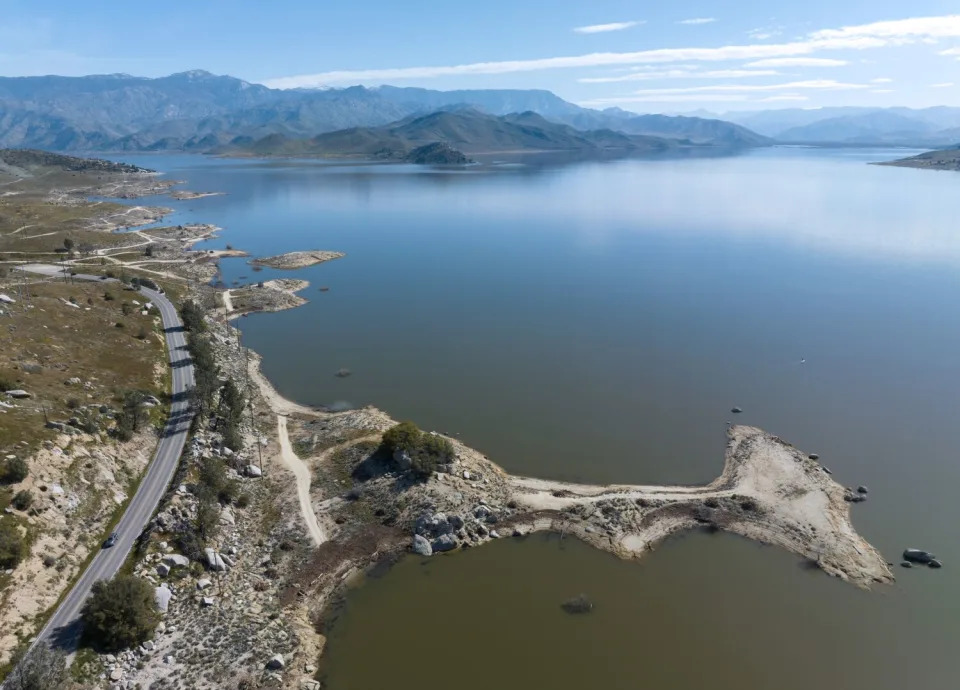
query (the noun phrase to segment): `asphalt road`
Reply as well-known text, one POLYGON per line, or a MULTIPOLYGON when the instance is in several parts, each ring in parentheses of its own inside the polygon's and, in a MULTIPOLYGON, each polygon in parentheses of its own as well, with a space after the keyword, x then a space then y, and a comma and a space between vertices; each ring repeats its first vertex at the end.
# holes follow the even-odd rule
MULTIPOLYGON (((177 310, 166 296, 153 290, 141 287, 140 292, 159 309, 164 327, 172 374, 172 404, 169 419, 157 446, 154 457, 142 479, 139 487, 115 529, 119 535, 115 546, 100 550, 49 620, 34 642, 45 640, 70 652, 76 648, 80 631, 79 614, 95 582, 112 578, 123 564, 132 548, 136 539, 151 518, 175 473, 179 459, 187 438, 193 415, 190 408, 187 391, 194 386, 194 370, 187 353, 185 332, 177 310)), ((60 266, 32 265, 21 267, 21 270, 59 277, 63 275, 60 266)), ((102 281, 98 275, 74 275, 72 279, 102 281)))

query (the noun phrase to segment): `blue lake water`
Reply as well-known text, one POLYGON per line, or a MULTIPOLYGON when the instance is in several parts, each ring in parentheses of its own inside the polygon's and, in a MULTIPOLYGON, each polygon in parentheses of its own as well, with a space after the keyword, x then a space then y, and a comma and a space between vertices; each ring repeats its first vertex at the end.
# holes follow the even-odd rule
MULTIPOLYGON (((899 571, 896 586, 869 595, 800 568, 793 557, 727 537, 674 540, 642 563, 623 563, 577 545, 539 539, 493 546, 423 566, 411 560, 354 593, 332 636, 327 669, 330 688, 445 688, 455 671, 458 687, 576 688, 697 687, 697 678, 718 688, 898 688, 912 683, 954 687, 958 679, 960 527, 960 321, 955 317, 960 298, 960 175, 867 165, 907 154, 903 151, 776 148, 725 158, 585 163, 440 171, 406 166, 348 166, 294 161, 271 163, 170 156, 124 157, 187 181, 189 190, 227 192, 226 196, 174 203, 173 223, 212 222, 225 228, 219 241, 263 255, 301 249, 344 250, 345 259, 281 275, 311 280, 304 308, 240 320, 246 343, 264 355, 264 370, 282 393, 306 403, 376 404, 398 418, 457 435, 512 472, 586 481, 701 483, 719 473, 731 406, 744 408, 737 421, 762 427, 819 455, 841 483, 869 485, 870 501, 854 508, 857 527, 894 562, 907 545, 932 550, 946 561, 943 571, 899 571), (582 591, 595 595, 598 612, 582 619, 557 619, 557 601, 582 591), (392 650, 383 664, 359 663, 384 634, 392 650), (414 612, 430 643, 404 631, 414 612), (333 376, 342 367, 355 372, 348 379, 333 376)), ((225 281, 254 275, 242 260, 222 262, 225 281)))

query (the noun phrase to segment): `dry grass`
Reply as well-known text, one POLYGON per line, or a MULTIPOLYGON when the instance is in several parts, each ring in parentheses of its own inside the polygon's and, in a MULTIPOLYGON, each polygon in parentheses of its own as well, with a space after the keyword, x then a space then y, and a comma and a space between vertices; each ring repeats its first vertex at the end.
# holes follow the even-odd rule
MULTIPOLYGON (((20 302, 0 317, 0 376, 15 387, 25 389, 34 396, 30 399, 12 402, 18 407, 0 412, 0 450, 22 441, 33 446, 54 433, 44 428, 44 407, 50 419, 63 421, 76 414, 75 407, 95 404, 116 405, 117 398, 127 389, 144 389, 162 399, 165 389, 164 345, 158 315, 142 316, 132 301, 145 302, 142 296, 115 283, 66 283, 59 281, 30 283, 24 288, 30 296, 28 309, 20 302), (65 385, 74 376, 82 380, 80 385, 65 385), (79 307, 70 307, 62 301, 72 299, 79 307)), ((15 296, 19 293, 9 284, 0 289, 15 296)))

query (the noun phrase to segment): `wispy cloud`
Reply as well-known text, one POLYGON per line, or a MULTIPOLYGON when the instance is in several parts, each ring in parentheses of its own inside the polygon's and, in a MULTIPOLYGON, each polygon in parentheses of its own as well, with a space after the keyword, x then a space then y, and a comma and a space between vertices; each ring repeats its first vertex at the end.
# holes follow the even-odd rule
POLYGON ((893 80, 889 78, 881 77, 883 78, 875 78, 871 80, 871 83, 878 84, 882 84, 891 83, 893 80))
POLYGON ((747 35, 756 40, 768 40, 780 36, 783 32, 782 27, 776 26, 772 26, 770 27, 761 27, 753 29, 747 32, 747 35))
POLYGON ((278 88, 295 88, 341 83, 381 83, 385 81, 485 74, 502 74, 556 69, 683 62, 704 62, 734 60, 758 60, 789 57, 801 57, 825 50, 866 50, 951 37, 960 38, 960 14, 932 17, 914 18, 817 31, 803 39, 787 43, 736 45, 708 48, 696 47, 659 49, 622 53, 595 53, 582 55, 523 60, 485 62, 454 65, 335 71, 267 80, 266 84, 278 88))
POLYGON ((806 67, 835 67, 849 65, 848 61, 839 59, 820 58, 808 57, 788 57, 786 58, 775 58, 759 60, 748 63, 744 66, 754 68, 806 67))
POLYGON ((703 95, 679 94, 670 94, 668 95, 643 95, 620 97, 603 98, 579 102, 580 106, 590 108, 603 108, 620 105, 644 103, 687 103, 694 102, 698 103, 719 102, 744 102, 750 100, 746 94, 707 94, 703 95))
POLYGON ((960 47, 955 47, 949 49, 943 50, 939 52, 939 55, 944 56, 960 56, 960 47))
POLYGON ((876 94, 887 94, 892 93, 895 91, 892 89, 871 89, 870 92, 876 94))
POLYGON ((646 22, 638 21, 629 21, 627 22, 618 22, 592 25, 577 27, 573 29, 574 32, 582 34, 592 34, 608 32, 619 31, 635 27, 646 22))
POLYGON ((611 77, 578 78, 579 83, 610 83, 672 79, 698 78, 703 79, 719 79, 776 76, 779 72, 772 70, 742 70, 738 69, 701 71, 693 70, 676 69, 660 71, 642 71, 611 77))
POLYGON ((807 96, 796 94, 783 94, 779 95, 769 96, 757 100, 756 102, 797 102, 810 100, 807 96))
POLYGON ((677 23, 683 25, 702 25, 717 22, 718 20, 712 17, 699 17, 697 18, 691 18, 678 21, 677 23))
POLYGON ((869 88, 867 84, 847 83, 832 80, 808 80, 785 83, 760 85, 754 84, 729 84, 666 88, 660 89, 644 89, 634 93, 638 95, 696 93, 707 93, 730 92, 741 93, 756 92, 802 90, 856 90, 869 88))
POLYGON ((954 82, 943 82, 939 83, 930 84, 930 88, 949 88, 954 86, 954 82))

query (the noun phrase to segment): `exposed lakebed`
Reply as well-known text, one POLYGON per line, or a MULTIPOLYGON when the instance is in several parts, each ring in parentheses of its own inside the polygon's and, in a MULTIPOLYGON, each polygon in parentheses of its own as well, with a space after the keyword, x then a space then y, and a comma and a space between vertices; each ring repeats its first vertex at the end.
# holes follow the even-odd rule
MULTIPOLYGON (((894 562, 907 545, 935 551, 945 569, 899 571, 897 585, 868 594, 798 567, 797 558, 727 536, 675 539, 641 563, 623 563, 572 541, 537 537, 428 561, 406 560, 384 577, 354 592, 332 636, 325 668, 331 688, 446 687, 453 673, 463 687, 610 687, 768 687, 895 688, 911 683, 954 684, 960 668, 951 648, 960 635, 957 601, 960 449, 960 323, 953 314, 960 297, 960 240, 951 221, 960 213, 960 177, 864 164, 897 157, 897 152, 778 149, 729 158, 585 163, 563 167, 441 172, 402 166, 343 166, 290 162, 271 164, 160 156, 131 161, 228 195, 178 203, 172 222, 212 222, 225 228, 220 239, 260 256, 313 247, 347 253, 341 260, 294 272, 261 271, 257 278, 302 277, 330 292, 309 291, 310 304, 292 311, 243 319, 244 341, 264 355, 264 371, 284 394, 305 403, 376 403, 394 416, 457 434, 514 473, 593 482, 700 483, 714 478, 723 463, 724 425, 734 404, 745 410, 735 421, 758 425, 819 456, 841 483, 870 485, 870 501, 853 507, 856 528, 894 562), (583 591, 596 605, 589 615, 567 616, 559 604, 583 591)), ((252 274, 243 260, 223 261, 225 281, 252 274)))

